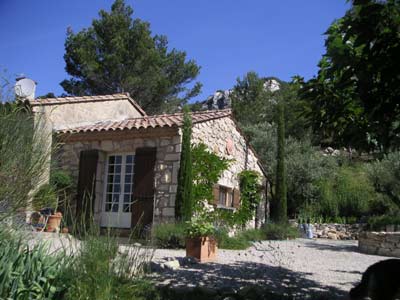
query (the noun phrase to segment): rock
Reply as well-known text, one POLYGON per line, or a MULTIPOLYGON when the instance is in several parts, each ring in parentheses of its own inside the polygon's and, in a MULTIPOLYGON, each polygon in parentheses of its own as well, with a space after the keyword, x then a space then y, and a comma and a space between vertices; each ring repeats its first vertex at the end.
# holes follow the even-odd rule
POLYGON ((334 149, 331 147, 327 147, 325 150, 326 153, 330 154, 334 152, 334 149))
POLYGON ((331 232, 327 232, 329 233, 327 235, 328 239, 337 240, 338 239, 336 234, 331 232))
POLYGON ((227 90, 225 91, 217 91, 212 95, 209 96, 205 101, 201 102, 202 105, 202 109, 209 110, 218 109, 222 109, 227 108, 231 106, 231 102, 230 95, 232 91, 231 90, 227 90))
POLYGON ((180 268, 180 265, 178 260, 170 260, 172 261, 168 261, 164 263, 164 267, 168 270, 176 270, 180 268))

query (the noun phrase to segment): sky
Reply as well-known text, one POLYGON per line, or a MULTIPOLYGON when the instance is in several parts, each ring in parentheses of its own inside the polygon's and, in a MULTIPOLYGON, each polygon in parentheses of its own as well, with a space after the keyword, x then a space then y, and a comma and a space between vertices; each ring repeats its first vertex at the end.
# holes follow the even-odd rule
MULTIPOLYGON (((334 20, 343 16, 350 4, 343 0, 200 0, 126 0, 134 9, 134 17, 150 22, 153 33, 167 35, 170 48, 186 51, 188 59, 193 59, 202 67, 197 80, 203 83, 202 93, 194 100, 202 100, 217 90, 232 88, 238 78, 250 71, 255 71, 261 76, 274 76, 287 81, 294 75, 300 75, 308 79, 317 74, 317 64, 324 52, 324 32, 334 20)), ((91 25, 92 20, 98 17, 98 11, 102 9, 109 10, 113 1, 109 0, 0 0, 0 75, 5 75, 13 80, 16 75, 21 73, 39 83, 36 90, 37 97, 52 91, 57 95, 63 94, 63 90, 59 83, 70 76, 64 71, 65 63, 63 59, 66 30, 69 26, 76 32, 91 25)))

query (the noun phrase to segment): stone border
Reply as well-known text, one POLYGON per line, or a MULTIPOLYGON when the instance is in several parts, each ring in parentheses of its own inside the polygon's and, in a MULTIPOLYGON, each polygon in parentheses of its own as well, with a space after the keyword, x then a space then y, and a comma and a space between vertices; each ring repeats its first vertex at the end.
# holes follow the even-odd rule
POLYGON ((387 256, 394 257, 400 257, 400 232, 370 232, 364 231, 359 234, 359 251, 363 253, 375 255, 387 256))

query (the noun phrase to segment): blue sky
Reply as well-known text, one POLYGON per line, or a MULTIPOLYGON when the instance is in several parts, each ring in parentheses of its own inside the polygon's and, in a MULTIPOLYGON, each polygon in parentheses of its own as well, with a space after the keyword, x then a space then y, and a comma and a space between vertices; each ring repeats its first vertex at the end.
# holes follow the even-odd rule
MULTIPOLYGON (((134 17, 151 22, 152 33, 163 34, 168 37, 170 46, 187 52, 188 57, 195 60, 201 67, 201 72, 198 78, 203 84, 202 94, 195 99, 202 100, 218 89, 228 89, 234 85, 237 77, 242 76, 249 71, 255 71, 264 76, 274 76, 286 80, 297 74, 309 78, 316 74, 318 61, 324 52, 324 33, 333 20, 342 17, 350 5, 344 0, 246 0, 170 0, 126 0, 134 9, 134 17)), ((63 91, 59 83, 68 76, 64 70, 65 65, 63 60, 66 29, 69 25, 76 32, 83 28, 90 26, 92 19, 98 17, 98 12, 101 8, 109 10, 113 0, 0 0, 0 69, 7 69, 7 74, 13 78, 15 74, 22 73, 38 82, 36 96, 51 92, 59 96, 63 91)))

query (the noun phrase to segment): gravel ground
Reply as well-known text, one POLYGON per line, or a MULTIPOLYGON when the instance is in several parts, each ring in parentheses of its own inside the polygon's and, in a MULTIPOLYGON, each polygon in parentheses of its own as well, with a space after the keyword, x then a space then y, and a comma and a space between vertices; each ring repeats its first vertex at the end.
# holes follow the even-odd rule
MULTIPOLYGON (((248 285, 260 285, 274 289, 298 294, 323 293, 331 299, 344 298, 351 287, 360 280, 362 274, 369 265, 388 258, 386 257, 362 254, 357 251, 357 241, 343 241, 298 239, 293 241, 256 242, 253 247, 243 251, 231 250, 218 250, 218 260, 213 263, 196 264, 185 266, 173 271, 165 271, 157 275, 152 275, 159 285, 170 284, 177 287, 204 286, 211 288, 237 288, 248 285)), ((155 261, 171 258, 182 259, 185 255, 185 250, 176 250, 156 249, 154 256, 155 261)))

